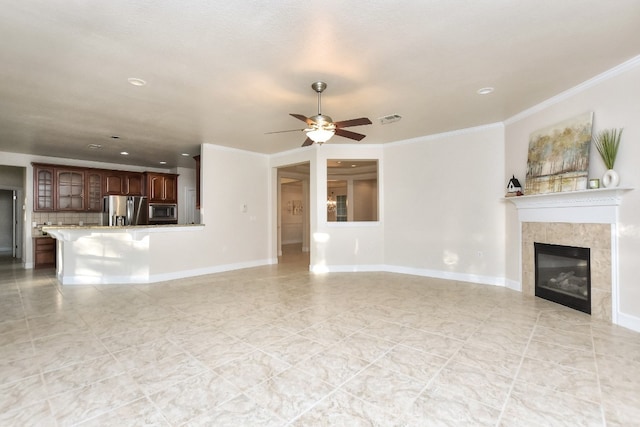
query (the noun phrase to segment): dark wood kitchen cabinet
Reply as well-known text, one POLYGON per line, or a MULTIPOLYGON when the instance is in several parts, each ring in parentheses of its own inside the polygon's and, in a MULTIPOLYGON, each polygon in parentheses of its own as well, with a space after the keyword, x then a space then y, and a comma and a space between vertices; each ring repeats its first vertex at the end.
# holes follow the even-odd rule
POLYGON ((138 196, 143 195, 144 186, 143 183, 143 174, 141 173, 120 171, 106 171, 105 176, 105 188, 104 195, 127 195, 138 196))
POLYGON ((149 172, 145 172, 147 196, 149 203, 168 203, 173 204, 177 203, 177 183, 178 175, 174 174, 170 174, 149 172))
POLYGON ((98 170, 87 170, 86 175, 86 210, 90 212, 102 212, 103 183, 103 174, 98 170))
POLYGON ((33 239, 34 243, 34 268, 48 268, 56 266, 56 240, 50 237, 39 237, 33 239))
POLYGON ((55 175, 57 184, 56 199, 56 211, 85 211, 85 171, 76 169, 63 169, 55 168, 55 175))
POLYGON ((121 172, 110 171, 105 174, 104 180, 105 184, 105 188, 104 195, 120 195, 122 190, 123 184, 123 176, 121 172))
POLYGON ((178 174, 124 171, 49 164, 32 163, 34 172, 34 211, 41 212, 71 211, 76 212, 101 212, 103 196, 111 195, 147 196, 149 203, 178 204, 177 187, 178 174))
POLYGON ((128 173, 125 178, 126 190, 126 195, 136 196, 140 196, 144 195, 144 177, 142 173, 128 173))
POLYGON ((58 165, 34 164, 34 211, 73 211, 77 212, 84 211, 101 211, 102 187, 102 175, 99 170, 58 165))
POLYGON ((34 211, 54 211, 55 208, 54 203, 54 168, 50 166, 40 165, 34 165, 34 211))

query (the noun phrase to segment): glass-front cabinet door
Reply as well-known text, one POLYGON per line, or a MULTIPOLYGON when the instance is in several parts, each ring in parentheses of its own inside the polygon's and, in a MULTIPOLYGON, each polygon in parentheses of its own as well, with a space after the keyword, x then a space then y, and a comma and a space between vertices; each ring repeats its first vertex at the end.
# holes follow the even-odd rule
POLYGON ((98 172, 87 172, 87 180, 86 184, 87 188, 87 192, 86 197, 87 205, 86 207, 87 211, 98 212, 102 212, 102 174, 98 172))
POLYGON ((85 175, 83 171, 57 170, 57 181, 58 185, 57 198, 57 210, 64 210, 81 211, 85 209, 84 196, 84 185, 85 175))
POLYGON ((35 181, 34 210, 37 211, 54 211, 54 172, 53 168, 43 167, 34 167, 34 174, 35 181))

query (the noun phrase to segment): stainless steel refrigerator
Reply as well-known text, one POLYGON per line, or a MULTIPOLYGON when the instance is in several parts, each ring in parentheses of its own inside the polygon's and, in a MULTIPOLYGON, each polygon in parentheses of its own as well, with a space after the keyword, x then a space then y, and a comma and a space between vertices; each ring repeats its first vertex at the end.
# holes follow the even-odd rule
POLYGON ((125 196, 112 195, 103 197, 103 206, 102 225, 115 226, 148 225, 148 211, 147 198, 144 196, 125 196))

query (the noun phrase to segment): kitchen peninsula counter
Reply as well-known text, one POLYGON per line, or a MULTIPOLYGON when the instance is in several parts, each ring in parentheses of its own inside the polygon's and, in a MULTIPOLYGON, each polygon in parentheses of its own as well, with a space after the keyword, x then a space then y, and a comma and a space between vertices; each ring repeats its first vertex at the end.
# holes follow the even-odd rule
POLYGON ((176 233, 189 234, 201 232, 206 228, 203 224, 170 224, 164 225, 114 226, 82 225, 43 226, 42 230, 57 239, 57 278, 64 285, 83 285, 129 283, 149 283, 164 279, 167 274, 154 274, 154 266, 162 266, 170 263, 172 253, 189 250, 188 245, 169 243, 174 240, 170 236, 176 233))

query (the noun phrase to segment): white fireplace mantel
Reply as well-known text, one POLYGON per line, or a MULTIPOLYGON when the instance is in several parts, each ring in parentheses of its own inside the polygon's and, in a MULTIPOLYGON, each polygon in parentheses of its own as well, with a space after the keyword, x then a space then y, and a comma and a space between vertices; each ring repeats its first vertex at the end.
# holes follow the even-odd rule
POLYGON ((615 224, 617 220, 617 207, 621 204, 623 195, 633 188, 608 188, 530 195, 504 198, 516 205, 520 222, 559 222, 582 223, 604 223, 615 224))
MULTIPOLYGON (((633 189, 617 187, 576 191, 510 197, 504 198, 516 206, 520 223, 563 223, 586 224, 611 224, 611 319, 612 323, 634 328, 627 323, 621 321, 621 315, 619 311, 618 246, 618 209, 622 202, 623 195, 633 189)), ((520 255, 520 282, 521 288, 523 281, 523 253, 521 248, 520 255)), ((522 233, 520 236, 522 249, 522 233)))

